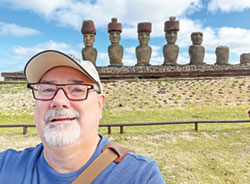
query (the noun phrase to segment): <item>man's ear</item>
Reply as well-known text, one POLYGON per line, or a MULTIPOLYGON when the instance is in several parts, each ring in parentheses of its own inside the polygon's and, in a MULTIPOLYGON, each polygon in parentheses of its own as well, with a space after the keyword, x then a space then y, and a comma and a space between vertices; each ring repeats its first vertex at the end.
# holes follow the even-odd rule
POLYGON ((101 94, 98 94, 98 105, 99 109, 100 119, 102 119, 102 110, 104 106, 105 102, 105 95, 101 94))
POLYGON ((103 107, 105 103, 105 95, 103 94, 98 94, 98 105, 100 110, 102 110, 103 107))

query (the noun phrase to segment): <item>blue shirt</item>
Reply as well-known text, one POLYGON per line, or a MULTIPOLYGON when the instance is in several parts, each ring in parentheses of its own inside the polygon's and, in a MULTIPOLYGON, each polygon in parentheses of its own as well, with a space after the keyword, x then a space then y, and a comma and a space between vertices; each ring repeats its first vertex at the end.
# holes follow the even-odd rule
MULTIPOLYGON (((18 151, 10 149, 0 153, 0 184, 67 184, 71 183, 77 176, 91 164, 101 153, 102 148, 109 143, 109 140, 100 134, 101 140, 95 152, 87 163, 80 169, 74 172, 65 174, 58 173, 49 166, 44 157, 43 152, 43 145, 41 144, 37 145, 36 147, 28 148, 22 151, 18 151)), ((165 183, 157 165, 157 162, 153 161, 149 158, 141 155, 136 154, 131 152, 119 163, 112 162, 96 179, 92 184, 117 184, 115 183, 124 184, 163 184, 165 183)))

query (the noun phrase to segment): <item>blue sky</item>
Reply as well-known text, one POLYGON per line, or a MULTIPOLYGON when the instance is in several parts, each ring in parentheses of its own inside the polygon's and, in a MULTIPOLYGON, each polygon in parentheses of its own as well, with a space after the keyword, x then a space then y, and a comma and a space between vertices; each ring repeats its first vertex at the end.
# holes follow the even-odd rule
POLYGON ((109 63, 107 49, 110 44, 107 26, 112 17, 117 17, 123 28, 120 43, 124 48, 124 54, 123 61, 124 65, 130 66, 136 64, 135 47, 138 46, 137 33, 137 24, 140 22, 152 22, 152 28, 151 39, 149 44, 153 49, 150 64, 157 65, 163 64, 163 59, 162 48, 166 41, 164 35, 164 23, 171 16, 175 16, 180 22, 180 29, 176 43, 180 48, 179 56, 177 60, 178 64, 189 64, 188 48, 192 43, 190 37, 191 33, 199 31, 203 32, 203 45, 206 49, 205 60, 206 64, 214 64, 216 60, 215 51, 216 47, 221 45, 228 46, 230 50, 229 64, 238 64, 242 53, 250 53, 250 1, 244 0, 139 0, 52 0, 1 0, 0 5, 0 72, 7 72, 22 71, 25 64, 30 57, 40 51, 48 49, 54 49, 75 55, 81 59, 81 50, 84 46, 83 41, 83 37, 80 31, 83 20, 93 20, 97 30, 94 47, 98 50, 97 62, 97 66, 107 66, 109 63))

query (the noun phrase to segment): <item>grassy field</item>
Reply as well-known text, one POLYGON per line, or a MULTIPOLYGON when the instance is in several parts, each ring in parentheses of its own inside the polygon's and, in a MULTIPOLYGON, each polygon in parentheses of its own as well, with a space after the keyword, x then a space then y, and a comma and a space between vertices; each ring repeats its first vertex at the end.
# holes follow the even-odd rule
MULTIPOLYGON (((159 167, 167 183, 240 183, 244 184, 250 182, 250 123, 242 123, 238 124, 199 124, 199 132, 194 132, 194 125, 172 125, 140 127, 125 127, 125 134, 119 134, 119 128, 112 128, 112 134, 108 136, 106 128, 100 128, 100 132, 108 137, 108 138, 131 148, 136 152, 150 157, 158 161, 159 167)), ((250 109, 250 77, 234 78, 235 77, 211 80, 150 81, 139 81, 131 83, 125 82, 117 82, 104 84, 107 101, 103 117, 102 123, 150 122, 161 121, 193 120, 248 119, 247 111, 250 109)), ((26 89, 24 85, 0 85, 0 124, 21 123, 33 123, 33 101, 30 92, 26 89)), ((36 132, 35 128, 29 128, 29 133, 24 136, 21 128, 5 128, 0 130, 0 151, 9 148, 22 149, 28 146, 34 146, 40 142, 36 132)))

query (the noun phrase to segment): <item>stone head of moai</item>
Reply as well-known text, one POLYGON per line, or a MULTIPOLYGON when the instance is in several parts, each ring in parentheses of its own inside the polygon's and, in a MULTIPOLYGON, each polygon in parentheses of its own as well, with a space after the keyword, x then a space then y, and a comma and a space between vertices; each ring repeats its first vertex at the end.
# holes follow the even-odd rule
POLYGON ((192 45, 189 47, 190 65, 197 65, 204 64, 205 50, 205 49, 201 44, 203 40, 203 33, 201 32, 194 32, 191 34, 191 38, 193 45, 192 45))
POLYGON ((201 32, 193 32, 191 35, 191 40, 194 46, 195 45, 201 45, 203 41, 203 33, 201 32))
POLYGON ((110 23, 108 24, 108 28, 109 38, 112 44, 119 44, 121 37, 120 39, 120 35, 122 31, 122 24, 117 22, 117 18, 112 18, 110 23))
POLYGON ((165 21, 164 25, 165 37, 167 41, 168 44, 175 44, 175 43, 177 39, 177 33, 179 30, 179 21, 176 21, 176 17, 170 17, 168 21, 165 21))
POLYGON ((94 22, 91 20, 85 20, 84 22, 83 20, 81 31, 83 35, 84 38, 83 39, 85 47, 85 48, 82 49, 82 56, 83 60, 87 60, 92 62, 95 66, 96 65, 97 51, 94 47, 93 49, 93 47, 95 40, 96 28, 95 30, 94 22))
POLYGON ((250 64, 250 53, 244 53, 240 55, 240 64, 244 65, 245 64, 250 64))
POLYGON ((137 29, 138 34, 138 38, 140 45, 136 47, 136 52, 137 64, 136 64, 137 66, 144 65, 150 65, 150 61, 152 50, 150 46, 148 46, 148 45, 150 38, 150 34, 152 30, 152 24, 148 22, 141 22, 143 23, 139 23, 137 29))
POLYGON ((139 23, 137 29, 138 35, 138 39, 141 46, 145 46, 149 44, 148 43, 150 39, 150 34, 152 30, 152 24, 148 22, 141 22, 143 23, 139 23))
POLYGON ((94 22, 91 20, 85 20, 84 22, 83 20, 81 31, 84 37, 84 43, 86 47, 89 46, 93 46, 95 39, 96 30, 95 27, 94 22))
POLYGON ((215 48, 217 49, 215 51, 216 57, 216 63, 214 64, 223 65, 227 65, 229 60, 229 47, 225 46, 219 46, 215 48))
POLYGON ((122 31, 122 24, 117 22, 117 18, 112 18, 110 23, 108 25, 109 38, 111 42, 111 44, 108 48, 108 53, 110 61, 110 66, 122 66, 123 48, 119 43, 121 38, 120 35, 122 31))

